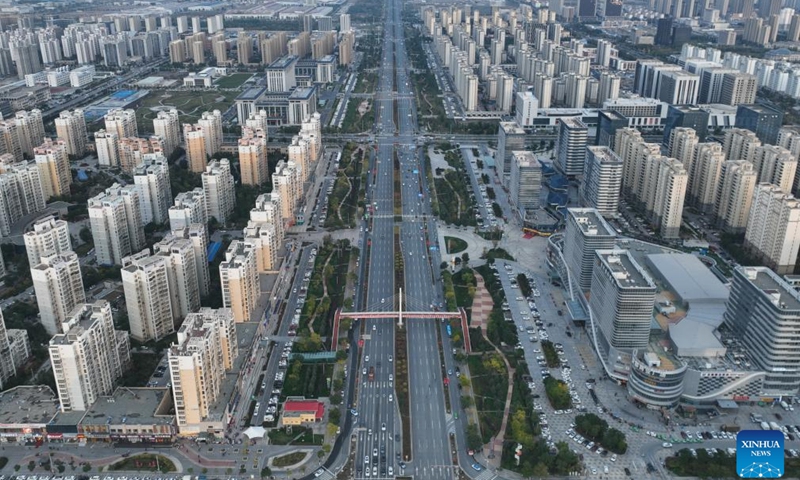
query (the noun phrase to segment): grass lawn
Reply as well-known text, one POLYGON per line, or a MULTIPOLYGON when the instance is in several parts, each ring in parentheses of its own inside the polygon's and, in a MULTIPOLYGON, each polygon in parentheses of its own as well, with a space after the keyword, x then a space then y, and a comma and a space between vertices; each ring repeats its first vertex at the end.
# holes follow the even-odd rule
POLYGON ((209 91, 205 92, 175 91, 155 91, 141 100, 139 105, 136 109, 137 123, 140 133, 153 131, 152 120, 156 117, 159 107, 175 107, 179 111, 181 123, 195 123, 204 111, 211 111, 217 109, 223 112, 229 108, 238 94, 237 92, 223 92, 209 91), (156 108, 155 112, 150 108, 156 108))
POLYGON ((321 445, 324 437, 323 435, 314 435, 310 428, 302 427, 293 427, 290 434, 285 428, 269 430, 268 436, 272 444, 277 445, 321 445))
POLYGON ((275 467, 281 468, 286 467, 297 464, 305 458, 308 452, 294 452, 289 454, 274 458, 272 464, 275 467))
POLYGON ((482 356, 469 356, 468 361, 475 400, 475 406, 478 412, 481 433, 484 444, 486 443, 499 432, 502 421, 503 412, 507 393, 508 381, 505 365, 500 357, 495 352, 482 356))
POLYGON ((110 470, 119 471, 154 471, 169 472, 176 471, 175 465, 170 460, 163 456, 151 454, 142 454, 140 455, 132 456, 125 459, 110 466, 110 470))
POLYGON ((464 240, 455 237, 445 236, 445 239, 447 251, 448 254, 454 254, 459 253, 467 249, 468 244, 464 240))
POLYGON ((240 86, 245 83, 248 79, 252 77, 252 74, 248 73, 238 73, 223 77, 222 77, 217 80, 216 85, 221 88, 235 88, 240 86))

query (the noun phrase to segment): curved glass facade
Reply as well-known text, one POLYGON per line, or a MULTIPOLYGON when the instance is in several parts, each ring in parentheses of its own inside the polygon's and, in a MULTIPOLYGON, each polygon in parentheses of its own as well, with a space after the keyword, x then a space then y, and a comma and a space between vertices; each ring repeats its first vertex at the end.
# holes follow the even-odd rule
POLYGON ((677 360, 665 358, 652 353, 637 350, 633 352, 631 368, 627 386, 630 397, 647 405, 671 408, 678 404, 684 389, 683 382, 687 367, 685 364, 676 364, 677 360), (658 359, 658 365, 654 365, 653 359, 658 359), (645 359, 645 355, 650 358, 645 359))

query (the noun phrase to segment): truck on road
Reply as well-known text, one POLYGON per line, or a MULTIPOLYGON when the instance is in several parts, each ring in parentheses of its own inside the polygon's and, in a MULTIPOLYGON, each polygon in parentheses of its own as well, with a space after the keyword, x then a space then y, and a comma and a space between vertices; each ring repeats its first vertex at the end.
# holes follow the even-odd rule
POLYGON ((780 431, 781 429, 776 422, 769 422, 769 426, 770 426, 772 430, 776 430, 780 431))
POLYGON ((371 381, 373 381, 375 376, 375 368, 376 367, 372 366, 369 368, 368 375, 368 379, 371 381))

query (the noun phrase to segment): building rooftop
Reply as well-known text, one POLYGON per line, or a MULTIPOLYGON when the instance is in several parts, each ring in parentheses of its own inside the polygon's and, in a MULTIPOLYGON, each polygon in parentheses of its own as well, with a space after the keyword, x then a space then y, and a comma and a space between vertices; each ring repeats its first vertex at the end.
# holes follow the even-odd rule
POLYGON ((36 386, 19 386, 0 393, 0 424, 7 425, 32 424, 48 424, 53 418, 59 409, 58 398, 48 386, 38 385, 36 386))
POLYGON ((800 310, 800 294, 780 276, 771 270, 765 267, 738 267, 737 269, 768 297, 773 304, 785 311, 795 311, 800 310))
POLYGON ((305 100, 311 98, 317 88, 313 87, 299 87, 292 91, 288 98, 291 100, 295 100, 300 99, 305 100))
POLYGON ((587 149, 592 153, 594 157, 602 163, 612 162, 617 163, 622 163, 622 161, 617 154, 612 151, 608 146, 588 146, 587 149))
POLYGON ((532 152, 529 151, 519 150, 512 151, 513 157, 520 167, 536 167, 541 168, 541 167, 535 156, 532 152))
POLYGON ((238 96, 237 96, 236 100, 249 101, 253 101, 259 98, 266 89, 266 87, 252 87, 254 88, 249 88, 245 90, 238 96))
POLYGON ((607 236, 616 237, 616 231, 599 213, 595 208, 571 208, 567 210, 575 220, 577 225, 581 228, 583 235, 588 236, 607 236))
POLYGON ((526 133, 524 129, 515 122, 500 122, 500 129, 507 135, 513 134, 518 135, 523 135, 526 133))
POLYGON ((115 390, 111 396, 102 397, 87 411, 81 423, 90 425, 109 424, 136 424, 145 425, 164 424, 168 425, 174 423, 174 415, 156 413, 162 410, 167 410, 166 406, 161 406, 166 398, 168 404, 171 403, 169 396, 169 388, 128 388, 122 387, 115 390))
POLYGON ((683 302, 689 304, 693 302, 716 303, 724 303, 728 299, 730 292, 714 274, 695 255, 682 253, 651 254, 646 256, 646 260, 669 285, 670 289, 674 291, 683 302))
POLYGON ((571 129, 588 129, 587 125, 578 117, 564 117, 561 121, 565 126, 571 129))
POLYGON ((293 55, 287 55, 276 60, 272 63, 265 69, 270 70, 277 70, 275 69, 281 70, 285 69, 297 60, 297 57, 293 55))
POLYGON ((641 268, 629 254, 627 250, 597 250, 596 253, 602 263, 611 271, 615 278, 619 288, 629 289, 638 288, 648 288, 655 289, 655 284, 648 274, 641 268))

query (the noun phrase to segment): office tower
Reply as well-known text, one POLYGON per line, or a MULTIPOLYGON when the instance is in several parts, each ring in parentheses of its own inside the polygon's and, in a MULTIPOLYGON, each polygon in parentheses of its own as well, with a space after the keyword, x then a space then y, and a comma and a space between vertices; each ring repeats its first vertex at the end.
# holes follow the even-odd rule
POLYGON ((85 301, 85 296, 81 274, 80 266, 77 255, 71 251, 60 253, 51 252, 40 258, 40 263, 31 266, 31 273, 33 285, 40 314, 40 321, 49 335, 54 335, 64 332, 62 325, 67 319, 69 314, 75 306, 85 301))
POLYGON ((509 199, 512 205, 521 219, 526 219, 526 210, 533 210, 541 207, 540 196, 541 192, 542 170, 541 166, 533 153, 528 151, 512 151, 513 159, 511 173, 509 180, 509 199))
POLYGON ((131 337, 140 342, 156 341, 174 332, 172 304, 171 300, 175 293, 170 291, 170 284, 167 273, 167 259, 162 256, 152 256, 146 249, 140 252, 122 259, 122 266, 121 275, 130 325, 131 337))
POLYGON ((692 31, 692 27, 689 25, 674 25, 672 31, 672 46, 679 46, 683 45, 687 43, 691 40, 692 31))
POLYGON ((790 194, 795 178, 797 167, 797 158, 788 150, 779 146, 769 145, 764 145, 755 147, 752 162, 754 167, 759 174, 759 183, 770 183, 778 187, 785 193, 790 194))
POLYGON ((600 110, 598 113, 598 119, 597 134, 595 140, 595 144, 602 146, 607 146, 615 151, 615 144, 616 132, 620 129, 628 127, 628 119, 613 110, 600 110))
POLYGON ((596 0, 579 0, 578 5, 578 17, 583 18, 590 19, 596 17, 596 0))
POLYGON ((733 128, 725 131, 723 146, 723 150, 728 160, 746 160, 752 162, 754 158, 756 148, 761 146, 761 142, 758 138, 755 133, 749 130, 740 128, 733 128))
POLYGON ((51 255, 64 253, 72 251, 71 241, 68 222, 52 217, 45 217, 34 222, 33 229, 24 233, 23 238, 29 262, 29 266, 33 267, 40 264, 42 257, 51 255))
POLYGON ((562 119, 559 129, 559 133, 556 145, 556 166, 564 175, 571 176, 577 176, 583 174, 586 150, 588 142, 588 127, 577 117, 567 117, 562 119))
POLYGON ((780 111, 765 105, 758 104, 743 105, 739 104, 737 110, 735 124, 736 128, 744 128, 753 131, 762 142, 774 145, 777 141, 778 133, 781 128, 784 114, 780 111))
POLYGON ((204 128, 197 124, 183 124, 183 132, 186 148, 186 154, 189 170, 196 173, 200 173, 205 170, 209 156, 207 152, 205 134, 204 128))
POLYGON ((295 70, 298 59, 298 56, 292 55, 287 55, 276 60, 265 69, 267 91, 280 93, 289 91, 297 86, 295 74, 295 70))
POLYGON ((222 113, 218 110, 214 110, 213 112, 205 111, 201 116, 197 123, 197 125, 203 129, 207 155, 212 156, 219 152, 223 142, 222 121, 222 113))
POLYGON ((86 149, 87 135, 86 123, 83 110, 77 109, 71 112, 68 110, 62 111, 55 120, 55 125, 58 138, 65 140, 68 154, 80 159, 84 154, 86 149))
POLYGON ((268 182, 269 178, 267 155, 267 136, 265 131, 261 130, 255 130, 245 127, 244 129, 243 138, 239 139, 238 145, 241 180, 242 185, 260 186, 268 182))
POLYGON ((234 180, 231 173, 230 163, 227 159, 213 160, 206 168, 202 175, 202 183, 205 196, 206 214, 209 219, 215 218, 219 224, 225 225, 229 220, 234 208, 235 202, 234 180))
POLYGON ((779 275, 765 267, 757 266, 735 267, 731 287, 731 291, 724 313, 724 321, 744 349, 749 353, 748 357, 753 363, 753 370, 766 372, 762 389, 765 395, 794 395, 800 385, 800 381, 794 373, 800 360, 800 349, 795 348, 794 343, 793 325, 800 321, 800 304, 798 293, 779 275))
POLYGON ((689 185, 687 190, 690 203, 698 210, 703 213, 714 214, 718 186, 725 157, 720 144, 716 143, 701 143, 696 146, 692 168, 689 174, 689 185))
POLYGON ((197 223, 205 225, 208 221, 205 194, 204 189, 199 187, 189 191, 180 193, 175 197, 173 206, 169 208, 168 213, 171 230, 181 229, 197 223))
POLYGON ((617 18, 622 16, 623 0, 604 0, 603 2, 604 8, 603 18, 617 18))
POLYGON ((699 76, 681 70, 664 72, 661 76, 661 86, 659 91, 658 99, 671 105, 693 105, 697 103, 699 88, 699 76))
POLYGON ((278 194, 281 198, 282 218, 285 221, 294 220, 294 209, 301 195, 302 187, 300 179, 300 175, 296 168, 284 161, 280 161, 277 165, 272 177, 273 187, 272 191, 278 194))
POLYGON ((589 306, 593 314, 596 338, 603 355, 613 363, 621 353, 630 353, 633 349, 646 348, 648 344, 656 292, 656 287, 651 277, 641 267, 627 250, 599 250, 595 252, 595 265, 592 272, 591 295, 589 306))
MULTIPOLYGON (((171 296, 173 318, 177 320, 185 318, 187 314, 200 310, 200 284, 202 272, 198 272, 198 267, 200 263, 196 257, 198 253, 202 256, 201 260, 207 262, 207 252, 198 252, 194 243, 191 239, 169 234, 153 248, 154 256, 162 257, 165 262, 171 296)), ((203 268, 207 271, 207 265, 203 268)))
POLYGON ((172 196, 169 173, 169 168, 167 160, 162 154, 144 154, 142 163, 133 170, 133 179, 140 192, 140 199, 142 223, 146 225, 152 222, 160 225, 166 223, 169 218, 168 213, 172 200, 172 196))
POLYGON ((134 185, 129 185, 122 187, 115 183, 103 192, 88 200, 88 211, 91 229, 95 246, 97 264, 104 265, 121 264, 123 258, 141 249, 145 244, 144 232, 141 217, 140 196, 139 189, 134 185))
POLYGON ((657 20, 657 28, 655 37, 654 41, 656 45, 663 46, 672 46, 672 41, 673 17, 665 17, 657 20))
POLYGON ((622 184, 623 168, 623 163, 617 154, 607 146, 589 146, 586 150, 586 169, 580 191, 582 203, 585 207, 595 208, 603 217, 614 217, 618 215, 619 199, 622 184))
POLYGON ((196 434, 208 431, 205 422, 212 414, 221 394, 227 372, 231 371, 235 360, 238 356, 238 344, 233 315, 230 309, 217 309, 203 308, 200 312, 189 314, 179 329, 177 335, 177 341, 168 349, 168 357, 176 421, 181 435, 196 434))
POLYGON ((39 168, 41 176, 43 190, 47 201, 52 197, 66 195, 70 194, 70 186, 72 182, 72 177, 70 169, 66 143, 62 140, 51 141, 50 139, 46 139, 44 143, 34 149, 34 155, 35 163, 39 168))
POLYGON ((105 131, 116 134, 119 139, 126 138, 138 137, 138 130, 135 113, 134 109, 122 109, 116 108, 108 111, 104 118, 105 127, 105 131))
POLYGON ((27 111, 20 111, 16 112, 13 120, 16 125, 16 131, 21 152, 29 158, 35 155, 34 149, 46 141, 43 120, 41 111, 37 109, 27 111))
POLYGON ((350 14, 340 14, 340 33, 348 32, 351 31, 351 19, 350 14))
POLYGON ((595 251, 614 248, 616 237, 615 229, 605 221, 600 213, 595 208, 568 208, 567 212, 566 227, 564 235, 564 260, 569 272, 572 283, 583 291, 587 291, 591 288, 593 266, 595 265, 595 251))
POLYGON ((736 72, 738 73, 726 73, 723 77, 720 98, 720 103, 735 106, 741 104, 754 104, 758 87, 756 77, 752 75, 736 72))
POLYGON ((739 74, 738 70, 718 66, 701 68, 697 72, 700 76, 700 88, 698 96, 698 103, 702 104, 719 103, 722 92, 723 82, 726 74, 739 74))
POLYGON ((163 141, 164 154, 168 157, 172 155, 181 142, 181 125, 179 119, 179 115, 176 109, 172 108, 169 110, 163 110, 158 112, 157 117, 153 120, 153 124, 155 135, 160 137, 163 141))
POLYGON ((171 234, 165 237, 163 241, 165 243, 172 242, 172 237, 182 240, 188 240, 191 244, 194 250, 195 266, 196 264, 195 274, 198 284, 199 294, 202 296, 208 295, 210 284, 210 277, 207 258, 207 251, 209 242, 206 224, 194 223, 187 226, 172 230, 171 234))
POLYGON ((745 232, 751 208, 753 196, 757 182, 758 174, 750 162, 743 160, 726 160, 722 165, 716 194, 715 207, 715 221, 718 227, 728 233, 739 234, 745 232))
POLYGON ((163 143, 160 137, 152 136, 149 138, 121 138, 118 142, 118 149, 119 165, 123 172, 127 174, 132 175, 136 167, 142 162, 144 157, 149 154, 156 154, 163 155, 163 143))
POLYGON ((699 141, 704 141, 708 133, 709 115, 707 111, 696 106, 684 105, 669 105, 664 130, 664 143, 667 143, 673 128, 680 127, 692 128, 696 132, 699 141))
POLYGON ((100 397, 111 393, 131 360, 128 333, 114 330, 111 307, 107 301, 100 300, 94 303, 78 305, 70 314, 70 318, 64 323, 64 332, 56 335, 50 340, 49 351, 62 412, 80 411, 88 410, 100 397))
POLYGON ((223 305, 232 311, 234 319, 237 323, 250 321, 253 310, 256 306, 259 293, 256 253, 253 247, 242 241, 234 240, 225 253, 225 260, 219 265, 219 271, 223 296, 223 305))
POLYGON ((755 189, 745 235, 745 247, 758 257, 770 268, 781 274, 792 273, 800 246, 800 203, 792 196, 782 191, 779 187, 766 183, 759 183, 755 189))
POLYGON ((119 166, 119 138, 116 133, 106 131, 102 129, 94 134, 96 151, 98 158, 98 164, 102 166, 119 166))
POLYGON ((534 94, 530 91, 523 91, 521 92, 517 92, 515 105, 516 111, 516 124, 523 127, 532 127, 538 112, 538 100, 534 94))

